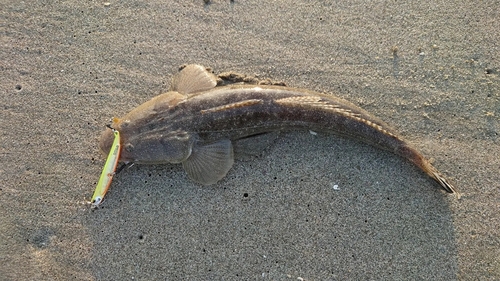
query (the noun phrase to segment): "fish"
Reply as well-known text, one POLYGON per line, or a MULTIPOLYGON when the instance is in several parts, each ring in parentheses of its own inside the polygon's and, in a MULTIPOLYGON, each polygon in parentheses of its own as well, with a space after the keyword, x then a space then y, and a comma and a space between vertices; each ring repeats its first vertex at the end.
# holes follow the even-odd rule
MULTIPOLYGON (((278 85, 266 85, 243 83, 218 83, 221 79, 204 66, 193 64, 184 67, 173 78, 169 90, 140 105, 121 118, 114 118, 111 128, 120 132, 122 148, 120 161, 127 163, 148 164, 161 164, 166 163, 181 164, 190 179, 202 185, 211 185, 224 178, 233 165, 236 150, 258 150, 269 143, 268 139, 275 132, 297 130, 332 133, 354 139, 391 152, 408 160, 440 185, 444 191, 459 196, 457 189, 418 151, 392 128, 384 122, 363 109, 348 101, 330 94, 278 85)), ((113 130, 107 129, 101 135, 99 147, 104 154, 108 153, 113 144, 113 130)))

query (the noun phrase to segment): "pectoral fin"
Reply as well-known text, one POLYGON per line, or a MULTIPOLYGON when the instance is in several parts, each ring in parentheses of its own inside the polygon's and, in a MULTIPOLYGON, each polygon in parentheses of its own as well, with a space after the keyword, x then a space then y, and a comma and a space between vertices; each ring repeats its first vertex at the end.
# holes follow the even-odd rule
POLYGON ((225 176, 234 163, 233 150, 232 145, 230 140, 222 140, 211 144, 203 145, 195 144, 192 149, 191 155, 182 163, 185 170, 190 178, 194 181, 204 185, 214 184, 225 176))
POLYGON ((174 91, 185 94, 195 93, 197 92, 209 90, 217 86, 217 79, 215 75, 206 70, 206 68, 200 65, 192 64, 184 67, 177 75, 173 77, 171 85, 169 91, 174 91))

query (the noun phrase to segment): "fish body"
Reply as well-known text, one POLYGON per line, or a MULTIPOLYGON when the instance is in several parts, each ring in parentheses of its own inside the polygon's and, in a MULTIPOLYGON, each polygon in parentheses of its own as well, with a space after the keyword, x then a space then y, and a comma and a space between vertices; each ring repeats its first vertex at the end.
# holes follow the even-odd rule
MULTIPOLYGON (((415 149, 384 122, 354 104, 334 96, 307 90, 280 86, 234 84, 227 86, 217 86, 217 78, 200 65, 188 65, 174 78, 170 90, 137 107, 122 118, 115 119, 111 127, 120 132, 123 147, 120 161, 149 164, 166 163, 181 163, 191 179, 205 185, 212 184, 223 178, 233 164, 233 148, 240 143, 252 141, 258 142, 261 137, 276 131, 303 129, 335 133, 359 140, 394 153, 410 161, 435 180, 449 193, 456 193, 455 188, 415 149)), ((100 148, 105 153, 109 152, 113 139, 112 130, 105 130, 100 141, 100 148)))

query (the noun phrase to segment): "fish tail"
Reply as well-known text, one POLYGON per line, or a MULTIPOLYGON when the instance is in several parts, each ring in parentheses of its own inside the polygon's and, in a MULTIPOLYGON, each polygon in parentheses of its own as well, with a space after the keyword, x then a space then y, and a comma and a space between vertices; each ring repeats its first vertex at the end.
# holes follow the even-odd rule
POLYGON ((398 149, 397 153, 404 157, 415 164, 418 167, 438 183, 439 183, 442 188, 447 192, 455 195, 458 199, 462 196, 455 187, 426 159, 425 159, 423 155, 413 148, 408 146, 409 145, 404 145, 398 149))
POLYGON ((453 194, 459 199, 461 196, 457 189, 433 166, 426 160, 425 159, 426 165, 427 166, 422 169, 432 178, 441 185, 442 188, 447 192, 453 194))

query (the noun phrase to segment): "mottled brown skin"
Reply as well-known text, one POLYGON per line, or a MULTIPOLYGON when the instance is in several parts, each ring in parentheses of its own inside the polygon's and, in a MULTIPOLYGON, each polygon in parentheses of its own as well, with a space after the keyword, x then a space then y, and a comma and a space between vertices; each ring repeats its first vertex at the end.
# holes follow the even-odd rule
MULTIPOLYGON (((232 142, 247 137, 269 132, 296 129, 330 132, 350 137, 392 152, 410 161, 439 183, 448 193, 457 193, 452 185, 418 152, 385 123, 352 103, 336 97, 306 90, 279 86, 232 85, 219 87, 188 94, 172 91, 154 98, 135 109, 122 118, 114 120, 112 127, 120 132, 124 148, 121 155, 121 161, 141 163, 181 163, 190 157, 190 149, 196 145, 215 142, 221 139, 226 139, 232 142), (175 151, 170 153, 164 151, 175 151)), ((109 150, 113 139, 112 130, 107 129, 101 137, 100 148, 106 155, 109 150)))

